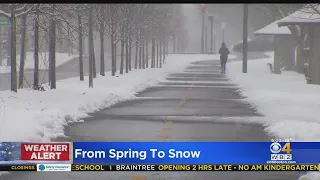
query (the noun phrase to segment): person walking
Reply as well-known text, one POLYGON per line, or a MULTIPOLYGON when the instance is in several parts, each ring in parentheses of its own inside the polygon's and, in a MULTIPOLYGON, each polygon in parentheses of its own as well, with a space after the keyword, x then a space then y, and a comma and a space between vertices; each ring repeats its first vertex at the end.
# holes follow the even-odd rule
POLYGON ((224 73, 225 73, 226 69, 226 64, 228 59, 228 55, 230 54, 229 50, 224 42, 223 42, 219 50, 220 58, 221 68, 221 72, 224 73))

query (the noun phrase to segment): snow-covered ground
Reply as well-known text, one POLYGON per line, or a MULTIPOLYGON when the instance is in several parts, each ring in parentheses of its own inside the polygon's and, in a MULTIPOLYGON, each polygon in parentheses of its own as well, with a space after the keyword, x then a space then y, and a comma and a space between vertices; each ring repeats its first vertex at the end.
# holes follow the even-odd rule
POLYGON ((320 86, 314 85, 306 84, 304 75, 291 71, 285 71, 279 75, 271 73, 267 64, 268 62, 272 63, 273 56, 272 57, 258 60, 253 60, 248 62, 248 73, 244 75, 241 71, 242 62, 238 61, 229 63, 227 72, 232 81, 239 85, 242 90, 242 94, 247 97, 250 102, 252 102, 265 117, 263 118, 267 132, 281 138, 289 138, 295 141, 320 141, 320 122, 317 118, 320 114, 319 108, 320 106, 320 86))
POLYGON ((48 141, 52 138, 65 135, 63 125, 73 122, 81 121, 81 118, 86 117, 88 113, 107 107, 121 101, 135 98, 135 93, 155 84, 161 80, 165 80, 165 76, 169 73, 182 71, 192 61, 212 59, 214 57, 218 59, 218 55, 169 55, 167 62, 163 68, 159 68, 139 70, 134 70, 128 74, 122 75, 118 77, 106 76, 105 77, 99 76, 94 80, 94 88, 88 88, 88 77, 86 77, 84 82, 79 81, 77 77, 63 80, 57 82, 57 89, 42 92, 24 89, 16 93, 8 91, 0 91, 0 141, 48 141))
MULTIPOLYGON (((273 59, 273 53, 268 53, 272 57, 264 59, 254 60, 248 62, 248 73, 244 74, 241 72, 242 68, 242 62, 240 61, 228 63, 227 75, 232 81, 240 86, 243 95, 247 97, 249 101, 259 109, 257 110, 265 116, 259 119, 265 126, 266 132, 281 139, 290 139, 293 141, 306 141, 310 142, 315 141, 320 141, 320 121, 318 117, 320 116, 320 86, 307 84, 303 75, 292 71, 286 71, 279 75, 271 73, 266 63, 272 63, 273 59)), ((301 180, 320 180, 320 173, 313 173, 302 177, 301 180)))
MULTIPOLYGON (((17 94, 10 91, 0 91, 0 141, 13 141, 17 142, 21 141, 48 142, 52 138, 64 136, 64 126, 69 123, 82 122, 81 118, 87 117, 89 113, 108 107, 122 101, 135 98, 136 93, 143 90, 148 87, 156 85, 157 82, 165 80, 165 76, 170 73, 178 72, 182 72, 189 63, 200 60, 219 59, 219 55, 169 55, 163 68, 158 68, 138 70, 134 70, 128 74, 121 75, 114 77, 108 75, 104 77, 98 76, 94 81, 94 88, 88 88, 88 77, 86 76, 84 82, 80 82, 78 78, 73 78, 62 80, 57 82, 58 89, 54 90, 49 90, 44 92, 22 89, 17 94)), ((6 173, 1 171, 0 175, 6 173)))
MULTIPOLYGON (((78 57, 78 55, 70 55, 67 53, 56 53, 56 66, 58 66, 76 57, 78 57)), ((47 53, 39 53, 39 69, 43 70, 47 70, 49 67, 48 61, 49 57, 49 54, 47 53)), ((34 69, 34 61, 33 52, 27 52, 26 54, 25 65, 25 69, 34 69)), ((10 71, 10 64, 8 65, 6 64, 7 60, 5 59, 2 60, 2 65, 0 65, 0 74, 3 73, 9 73, 10 71)), ((20 64, 20 55, 18 55, 17 58, 17 71, 19 70, 20 64)))

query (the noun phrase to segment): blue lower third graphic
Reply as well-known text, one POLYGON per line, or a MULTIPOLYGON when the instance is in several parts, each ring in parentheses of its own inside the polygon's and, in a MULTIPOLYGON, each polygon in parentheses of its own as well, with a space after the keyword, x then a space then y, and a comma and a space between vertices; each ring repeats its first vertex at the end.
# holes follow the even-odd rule
POLYGON ((270 146, 273 142, 75 142, 73 145, 73 162, 76 164, 156 164, 263 164, 276 162, 284 160, 282 157, 290 157, 290 163, 294 163, 301 164, 305 163, 309 164, 316 163, 320 163, 320 154, 318 153, 320 149, 320 143, 280 143, 281 149, 281 153, 285 153, 287 155, 275 154, 271 151, 270 146), (271 158, 276 156, 280 158, 274 159, 271 158))

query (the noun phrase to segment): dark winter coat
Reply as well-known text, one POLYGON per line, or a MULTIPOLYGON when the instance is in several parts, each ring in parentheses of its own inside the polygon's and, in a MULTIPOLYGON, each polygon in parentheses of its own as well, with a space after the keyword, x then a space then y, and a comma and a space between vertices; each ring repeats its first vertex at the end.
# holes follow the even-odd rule
POLYGON ((230 54, 229 50, 224 43, 223 43, 219 51, 220 56, 220 60, 225 63, 227 62, 228 56, 230 54))

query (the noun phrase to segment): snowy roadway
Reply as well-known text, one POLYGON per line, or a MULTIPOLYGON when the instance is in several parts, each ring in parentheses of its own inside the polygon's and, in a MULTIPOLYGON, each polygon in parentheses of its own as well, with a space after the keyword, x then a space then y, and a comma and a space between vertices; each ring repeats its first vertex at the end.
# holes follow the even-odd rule
MULTIPOLYGON (((247 119, 253 119, 261 117, 245 100, 238 92, 238 88, 235 84, 231 84, 225 76, 220 74, 218 61, 199 61, 189 66, 183 73, 172 74, 164 81, 139 93, 135 99, 117 104, 110 108, 105 109, 93 114, 82 123, 76 123, 67 127, 66 132, 67 138, 60 138, 59 141, 188 141, 252 141, 270 141, 270 137, 265 134, 261 125, 252 122, 248 123, 247 119)), ((162 180, 166 179, 177 180, 277 180, 294 180, 298 179, 298 174, 294 172, 68 172, 62 173, 52 172, 36 173, 17 173, 8 176, 2 177, 2 180, 89 180, 162 180)))

